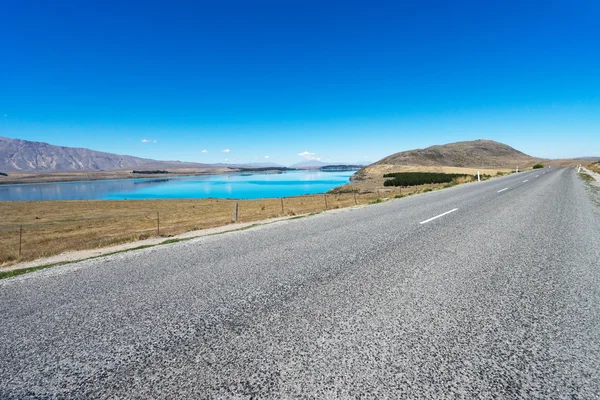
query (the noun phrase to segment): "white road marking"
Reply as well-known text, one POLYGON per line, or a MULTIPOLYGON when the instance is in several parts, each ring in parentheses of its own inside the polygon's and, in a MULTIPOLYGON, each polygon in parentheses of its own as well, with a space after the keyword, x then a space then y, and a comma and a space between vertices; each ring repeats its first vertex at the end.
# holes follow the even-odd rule
POLYGON ((506 188, 499 190, 498 193, 502 192, 508 189, 509 188, 506 188))
POLYGON ((448 211, 436 216, 421 222, 420 223, 420 224, 424 224, 434 220, 448 214, 458 210, 458 208, 456 208, 449 211, 448 211))
POLYGON ((539 175, 534 176, 537 177, 539 177, 539 175))
POLYGON ((524 180, 523 183, 529 182, 528 181, 528 180, 524 180))

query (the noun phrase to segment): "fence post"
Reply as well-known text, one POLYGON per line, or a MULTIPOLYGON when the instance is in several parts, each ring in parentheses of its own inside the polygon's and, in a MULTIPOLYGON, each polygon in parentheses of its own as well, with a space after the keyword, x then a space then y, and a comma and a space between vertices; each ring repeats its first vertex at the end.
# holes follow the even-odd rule
POLYGON ((357 202, 356 193, 354 193, 354 200, 356 206, 357 204, 357 202))
POLYGON ((23 227, 24 226, 20 225, 19 234, 19 257, 21 257, 22 251, 22 235, 23 227))
POLYGON ((234 222, 237 222, 238 220, 238 205, 237 201, 234 205, 234 222))
POLYGON ((283 196, 281 199, 281 212, 283 216, 284 213, 284 207, 283 196))
POLYGON ((378 188, 377 192, 378 196, 378 200, 379 199, 381 198, 380 194, 380 190, 378 188))
POLYGON ((158 211, 157 214, 157 236, 160 236, 160 216, 158 211))
POLYGON ((326 194, 324 195, 325 205, 325 210, 326 210, 328 209, 327 200, 326 194))

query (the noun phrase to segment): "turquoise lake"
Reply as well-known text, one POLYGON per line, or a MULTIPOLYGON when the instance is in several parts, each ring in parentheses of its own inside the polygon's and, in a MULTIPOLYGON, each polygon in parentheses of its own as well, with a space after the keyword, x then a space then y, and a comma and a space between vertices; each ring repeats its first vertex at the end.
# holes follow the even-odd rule
POLYGON ((0 201, 76 200, 121 200, 203 198, 221 198, 242 199, 273 198, 324 193, 335 187, 348 183, 350 176, 356 171, 330 171, 290 171, 278 173, 250 173, 158 178, 72 182, 7 185, 0 185, 0 201))

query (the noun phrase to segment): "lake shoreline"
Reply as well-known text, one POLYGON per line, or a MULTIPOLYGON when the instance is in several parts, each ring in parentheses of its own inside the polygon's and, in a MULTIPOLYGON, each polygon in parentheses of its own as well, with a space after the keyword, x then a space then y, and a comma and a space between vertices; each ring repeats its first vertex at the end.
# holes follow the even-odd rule
POLYGON ((134 174, 129 170, 101 171, 82 171, 38 172, 8 173, 8 176, 0 175, 0 185, 10 185, 54 183, 83 182, 136 179, 159 178, 195 176, 201 176, 244 173, 281 173, 279 169, 258 170, 244 169, 218 168, 203 171, 195 169, 193 170, 169 170, 169 173, 161 174, 150 173, 146 174, 134 174))
POLYGON ((347 183, 353 171, 299 170, 284 168, 250 168, 234 170, 189 171, 185 170, 169 173, 146 171, 147 173, 134 173, 127 171, 87 174, 77 173, 53 174, 29 176, 27 180, 4 180, 4 184, 0 186, 0 201, 50 201, 73 200, 140 200, 163 199, 196 199, 200 198, 245 199, 277 198, 311 194, 320 194, 327 193, 347 183))

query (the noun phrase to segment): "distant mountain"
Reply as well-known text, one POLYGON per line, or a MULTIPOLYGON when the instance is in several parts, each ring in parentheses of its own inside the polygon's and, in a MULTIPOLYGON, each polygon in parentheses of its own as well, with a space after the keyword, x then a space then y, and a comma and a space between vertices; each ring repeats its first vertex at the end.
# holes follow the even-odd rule
POLYGON ((0 171, 20 171, 24 172, 39 171, 88 171, 128 169, 155 169, 178 168, 211 168, 212 166, 207 164, 191 163, 176 161, 162 161, 96 151, 83 148, 76 148, 51 145, 47 143, 0 137, 0 171))
POLYGON ((433 146, 422 149, 411 150, 392 154, 370 165, 432 166, 470 167, 477 168, 513 168, 517 166, 528 167, 543 159, 535 158, 521 152, 505 144, 489 140, 474 140, 433 146))
POLYGON ((330 163, 323 162, 316 160, 308 160, 300 162, 291 165, 288 167, 293 168, 302 169, 317 168, 328 165, 332 164, 330 163))
POLYGON ((252 163, 240 163, 238 164, 234 163, 230 164, 222 163, 212 164, 212 166, 225 167, 230 168, 234 168, 238 167, 243 168, 267 168, 271 167, 276 168, 283 168, 284 166, 276 163, 270 162, 256 162, 252 163))
POLYGON ((254 163, 237 164, 238 166, 246 168, 266 168, 271 167, 278 168, 282 168, 285 166, 276 163, 270 162, 252 162, 254 163))
POLYGON ((293 164, 289 166, 290 168, 305 169, 322 168, 320 167, 335 165, 356 165, 363 166, 368 164, 364 162, 348 163, 350 162, 324 162, 316 160, 308 160, 293 164))

